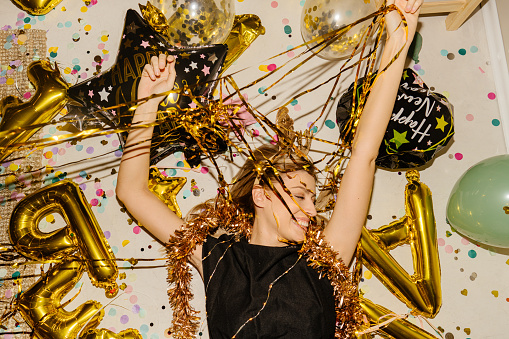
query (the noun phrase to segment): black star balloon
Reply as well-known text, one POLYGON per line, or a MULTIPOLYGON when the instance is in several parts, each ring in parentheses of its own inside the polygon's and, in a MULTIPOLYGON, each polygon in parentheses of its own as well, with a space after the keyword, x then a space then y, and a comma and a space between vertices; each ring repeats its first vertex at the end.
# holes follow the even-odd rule
MULTIPOLYGON (((409 68, 404 70, 390 122, 389 123, 375 163, 380 167, 390 169, 414 168, 424 165, 434 157, 451 139, 454 133, 453 118, 453 108, 446 97, 429 89, 420 77, 409 68)), ((347 92, 341 97, 337 107, 336 116, 341 133, 343 133, 348 121, 351 117, 353 90, 353 83, 347 92)), ((363 80, 359 79, 356 98, 362 95, 360 85, 363 80)))
MULTIPOLYGON (((68 105, 68 110, 77 122, 75 126, 81 129, 96 127, 98 123, 103 126, 128 127, 131 122, 133 112, 121 104, 136 100, 137 87, 144 65, 149 62, 151 57, 163 53, 175 55, 177 76, 174 88, 181 89, 187 86, 194 97, 208 97, 226 56, 227 45, 214 45, 192 48, 177 48, 171 45, 144 20, 135 10, 127 10, 122 38, 115 64, 108 70, 69 89, 69 97, 76 101, 68 105), (77 111, 83 112, 85 119, 79 119, 77 111), (122 105, 113 109, 107 108, 122 105)), ((178 111, 194 106, 190 97, 177 92, 166 97, 159 107, 159 116, 161 123, 155 127, 151 151, 151 164, 155 164, 163 158, 176 151, 184 151, 190 165, 195 166, 201 161, 198 153, 201 149, 196 146, 196 140, 178 123, 178 111)), ((214 145, 206 145, 214 154, 226 151, 226 143, 218 138, 212 138, 214 145)), ((121 140, 124 145, 128 133, 121 133, 121 140)))

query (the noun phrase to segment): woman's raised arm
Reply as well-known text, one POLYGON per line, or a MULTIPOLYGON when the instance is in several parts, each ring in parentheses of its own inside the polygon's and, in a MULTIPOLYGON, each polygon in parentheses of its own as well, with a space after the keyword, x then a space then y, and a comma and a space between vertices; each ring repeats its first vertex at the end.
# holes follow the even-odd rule
MULTIPOLYGON (((118 174, 116 191, 117 195, 134 218, 138 221, 154 236, 163 243, 167 243, 171 235, 182 225, 183 221, 148 189, 151 138, 153 133, 153 126, 130 131, 122 158, 118 174)), ((155 94, 166 92, 173 89, 176 76, 175 67, 175 57, 162 54, 157 57, 152 57, 151 62, 144 67, 138 88, 138 98, 145 98, 155 94)), ((134 127, 138 124, 147 124, 155 122, 157 117, 158 106, 163 97, 155 97, 139 105, 136 110, 132 121, 134 127)), ((196 258, 192 258, 194 264, 199 267, 201 262, 201 248, 194 252, 200 255, 196 258)))
POLYGON ((387 5, 394 4, 404 13, 408 26, 408 37, 401 22, 401 17, 396 11, 392 11, 386 15, 387 40, 385 44, 379 69, 385 68, 396 54, 404 47, 399 57, 379 76, 370 93, 357 127, 357 131, 352 144, 352 151, 347 167, 343 176, 332 216, 324 232, 326 238, 346 264, 351 261, 359 239, 361 231, 366 219, 374 180, 375 160, 392 112, 405 63, 405 58, 415 33, 419 13, 423 0, 388 0, 387 5))

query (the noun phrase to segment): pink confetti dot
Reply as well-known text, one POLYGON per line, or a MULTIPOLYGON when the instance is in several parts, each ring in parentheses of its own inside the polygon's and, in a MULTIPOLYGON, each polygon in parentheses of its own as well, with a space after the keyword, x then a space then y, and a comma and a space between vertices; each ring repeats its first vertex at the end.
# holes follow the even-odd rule
POLYGON ((105 44, 103 43, 101 43, 98 45, 98 49, 99 49, 101 50, 105 48, 105 44))
POLYGON ((451 253, 453 252, 453 247, 451 245, 447 245, 446 247, 445 245, 445 252, 450 254, 451 253))
POLYGON ((20 12, 20 14, 19 12, 17 17, 20 19, 24 18, 25 16, 24 12, 20 12))
POLYGON ((66 143, 65 146, 66 148, 70 148, 74 146, 70 143, 66 143))
POLYGON ((254 129, 252 130, 253 136, 255 136, 256 137, 260 135, 260 132, 258 130, 254 129))
POLYGON ((97 206, 99 202, 97 198, 96 200, 95 198, 90 201, 91 206, 97 206))
POLYGON ((496 94, 492 92, 491 91, 488 95, 488 97, 490 100, 494 100, 496 98, 496 94))
POLYGON ((119 141, 117 140, 113 140, 112 143, 113 148, 114 147, 118 147, 119 145, 119 141))
POLYGON ((465 238, 463 238, 462 237, 461 242, 463 245, 467 245, 470 244, 470 241, 465 238))
POLYGON ((440 238, 438 239, 437 240, 439 246, 444 246, 445 244, 445 240, 443 238, 440 238))
POLYGON ((201 173, 206 174, 210 171, 209 170, 208 167, 202 167, 201 169, 201 173))
POLYGON ((457 160, 461 160, 463 159, 463 155, 461 153, 457 153, 454 155, 457 160))
POLYGON ((294 51, 289 51, 288 53, 287 51, 287 55, 289 58, 293 58, 295 55, 294 51))
POLYGON ((133 291, 133 287, 130 285, 128 285, 124 290, 124 292, 129 294, 130 293, 133 291))
POLYGON ((138 297, 136 295, 132 295, 129 299, 129 301, 133 304, 134 304, 138 301, 138 297))
POLYGON ((467 114, 466 116, 466 120, 468 121, 472 121, 474 120, 474 116, 471 114, 467 114))
POLYGON ((53 159, 49 159, 48 161, 48 165, 53 166, 57 165, 56 164, 56 163, 53 159))
POLYGON ((289 23, 289 19, 285 18, 282 20, 282 24, 284 25, 288 25, 289 23))
POLYGON ((133 229, 133 233, 138 234, 141 232, 141 228, 139 226, 135 226, 133 229))
POLYGON ((293 107, 295 111, 300 111, 301 110, 301 106, 298 104, 294 106, 293 107))
POLYGON ((96 190, 101 188, 101 183, 99 182, 95 182, 94 185, 94 187, 96 190))
POLYGON ((11 290, 7 290, 5 293, 5 297, 8 299, 10 299, 12 296, 12 292, 11 290))
POLYGON ((276 1, 272 1, 271 4, 272 9, 273 8, 277 8, 278 6, 278 2, 276 1))
POLYGON ((277 68, 276 64, 269 64, 267 67, 268 71, 272 71, 276 69, 277 68))
POLYGON ((106 196, 109 197, 113 197, 115 194, 113 190, 107 190, 106 192, 106 196))
POLYGON ((29 92, 27 92, 23 95, 24 99, 28 99, 27 100, 31 98, 31 93, 29 92))
POLYGON ((79 183, 79 182, 83 181, 83 178, 80 176, 78 176, 74 178, 74 181, 79 183))
POLYGON ((96 195, 98 196, 102 196, 104 192, 102 189, 98 189, 97 191, 96 189, 96 195))

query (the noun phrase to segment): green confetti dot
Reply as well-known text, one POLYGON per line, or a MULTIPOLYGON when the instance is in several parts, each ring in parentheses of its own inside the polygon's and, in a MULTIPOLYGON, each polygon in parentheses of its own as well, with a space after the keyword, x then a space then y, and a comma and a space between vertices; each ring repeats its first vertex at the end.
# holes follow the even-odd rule
POLYGON ((334 129, 336 125, 334 122, 335 121, 330 120, 326 120, 325 123, 326 126, 331 129, 334 129))
POLYGON ((476 251, 474 250, 469 250, 468 252, 468 256, 471 258, 475 258, 477 255, 476 251))
POLYGON ((466 50, 462 48, 463 49, 461 49, 457 52, 461 55, 465 55, 466 54, 466 50))
POLYGON ((287 25, 284 27, 284 30, 285 34, 290 34, 292 33, 292 29, 291 26, 287 25))
POLYGON ((492 122, 493 126, 498 126, 500 125, 500 121, 497 119, 493 119, 492 122))
POLYGON ((470 48, 470 52, 473 53, 479 52, 478 51, 478 47, 474 46, 471 46, 470 48))

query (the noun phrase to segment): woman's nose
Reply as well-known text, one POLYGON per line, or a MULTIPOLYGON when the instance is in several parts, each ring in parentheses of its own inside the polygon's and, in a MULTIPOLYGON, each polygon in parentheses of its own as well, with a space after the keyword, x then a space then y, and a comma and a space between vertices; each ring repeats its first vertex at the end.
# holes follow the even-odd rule
POLYGON ((315 208, 315 204, 312 200, 311 202, 308 202, 305 210, 306 214, 307 214, 311 217, 315 217, 317 215, 316 206, 315 208))

